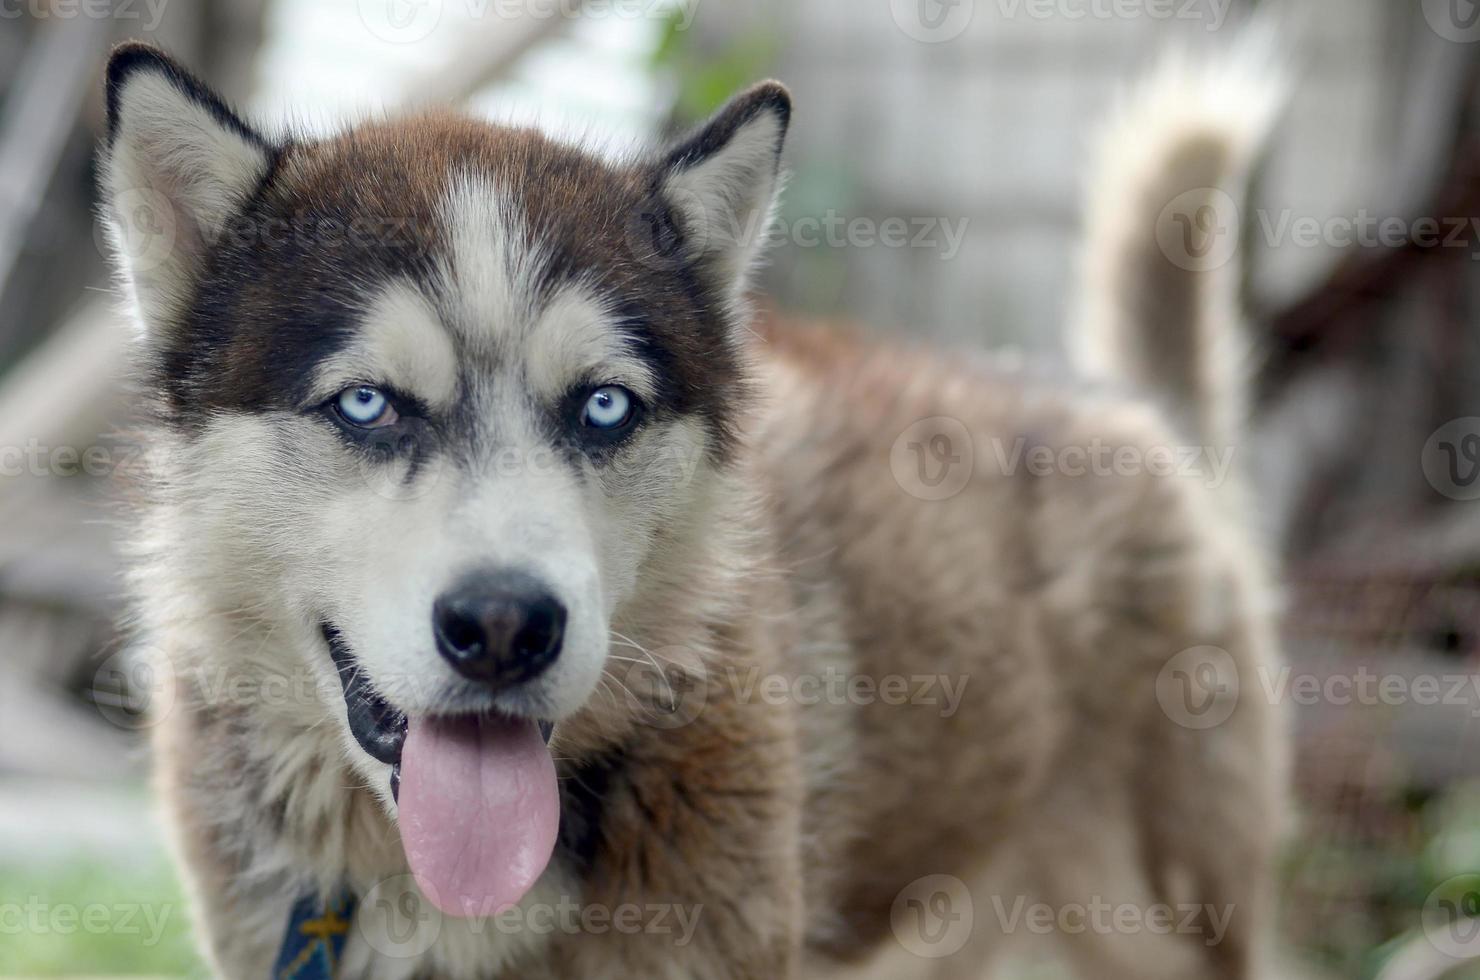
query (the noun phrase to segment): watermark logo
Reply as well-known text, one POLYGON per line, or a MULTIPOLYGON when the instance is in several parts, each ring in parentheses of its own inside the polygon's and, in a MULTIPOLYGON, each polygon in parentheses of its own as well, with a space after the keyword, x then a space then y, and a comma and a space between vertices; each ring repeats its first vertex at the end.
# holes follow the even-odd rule
POLYGON ((367 944, 378 954, 392 959, 407 959, 419 956, 428 951, 441 935, 442 916, 423 896, 420 886, 411 874, 401 874, 377 882, 362 899, 355 921, 356 929, 367 944))
POLYGON ((1166 258, 1179 268, 1193 272, 1208 272, 1223 268, 1237 255, 1241 219, 1238 205, 1230 195, 1216 188, 1199 188, 1182 193, 1168 203, 1157 218, 1155 230, 1158 245, 1166 258))
POLYGON ((612 657, 623 669, 615 672, 617 682, 633 715, 651 727, 664 730, 681 729, 697 720, 708 702, 709 684, 702 665, 686 649, 669 646, 650 651, 630 649, 617 642, 612 657))
POLYGON ((644 267, 661 272, 677 271, 686 267, 709 250, 712 220, 707 205, 697 194, 682 187, 668 186, 665 190, 666 205, 657 202, 627 215, 624 231, 629 252, 644 267))
POLYGON ((1480 498, 1480 417, 1463 417, 1448 422, 1431 435, 1423 447, 1420 463, 1425 477, 1431 486, 1442 495, 1455 501, 1468 501, 1480 498))
POLYGON ((1454 877, 1442 883, 1429 894, 1422 911, 1421 918, 1424 935, 1433 947, 1443 954, 1458 960, 1470 961, 1480 957, 1480 874, 1471 873, 1454 877))
MULTIPOLYGON (((498 909, 485 897, 463 896, 458 905, 468 913, 458 930, 474 936, 587 936, 613 934, 663 937, 675 949, 691 944, 703 913, 703 904, 639 903, 606 904, 581 902, 567 894, 554 901, 528 901, 498 909)), ((362 900, 355 922, 356 929, 369 947, 386 958, 406 960, 424 955, 442 935, 444 916, 423 895, 432 893, 411 874, 402 874, 379 881, 362 900)))
POLYGON ((898 28, 912 39, 925 43, 944 43, 954 40, 967 30, 975 15, 975 0, 891 0, 891 13, 898 28))
POLYGON ((954 497, 966 487, 973 475, 975 463, 974 442, 970 432, 960 420, 943 416, 917 420, 896 438, 890 451, 890 468, 896 482, 905 492, 921 500, 940 501, 954 497))
POLYGON ((126 649, 113 653, 96 669, 88 695, 104 719, 122 730, 139 731, 151 727, 167 716, 174 706, 177 696, 177 679, 174 671, 163 655, 156 651, 145 652, 137 649, 126 649))
POLYGON ((378 39, 395 44, 409 44, 419 42, 430 36, 440 23, 443 12, 443 0, 357 0, 357 11, 362 24, 378 39))
MULTIPOLYGON (((115 233, 111 236, 114 253, 127 263, 129 270, 135 275, 145 274, 158 268, 172 259, 178 234, 178 220, 174 207, 164 194, 149 188, 128 188, 115 195, 110 214, 115 233)), ((109 254, 105 241, 97 240, 101 254, 109 254)), ((100 239, 107 236, 100 223, 94 231, 100 239)))
POLYGON ((1446 40, 1459 43, 1474 43, 1480 40, 1480 0, 1423 0, 1422 5, 1425 18, 1433 31, 1446 40))
POLYGON ((1176 724, 1191 730, 1208 730, 1228 721, 1237 705, 1240 693, 1240 678, 1236 662, 1226 650, 1211 646, 1200 646, 1184 650, 1169 659, 1159 673, 1156 684, 1156 695, 1163 712, 1176 724))
POLYGON ((436 437, 430 425, 422 418, 403 418, 398 425, 376 430, 367 430, 365 449, 356 459, 359 477, 376 495, 386 500, 403 502, 420 499, 439 486, 447 455, 436 451, 436 437))
POLYGON ((965 947, 974 930, 975 912, 971 894, 964 882, 953 876, 941 874, 924 877, 911 882, 898 894, 891 908, 891 926, 896 939, 905 950, 921 958, 936 959, 952 956, 965 947))

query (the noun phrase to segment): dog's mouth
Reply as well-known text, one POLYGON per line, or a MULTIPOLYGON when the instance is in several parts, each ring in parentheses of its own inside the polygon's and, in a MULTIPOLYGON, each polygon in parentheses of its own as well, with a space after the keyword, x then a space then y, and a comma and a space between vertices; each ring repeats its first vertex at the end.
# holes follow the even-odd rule
POLYGON ((395 708, 374 692, 338 630, 326 624, 322 629, 341 684, 351 733, 362 750, 373 759, 392 767, 391 780, 392 793, 398 803, 402 754, 408 731, 408 719, 406 713, 395 708))
POLYGON ((461 917, 487 917, 517 904, 540 877, 551 858, 559 826, 558 789, 553 761, 547 746, 554 726, 547 722, 496 715, 409 715, 377 695, 339 630, 326 623, 323 633, 340 679, 352 736, 368 756, 391 767, 390 786, 397 805, 402 842, 414 876, 427 898, 444 913, 461 917))

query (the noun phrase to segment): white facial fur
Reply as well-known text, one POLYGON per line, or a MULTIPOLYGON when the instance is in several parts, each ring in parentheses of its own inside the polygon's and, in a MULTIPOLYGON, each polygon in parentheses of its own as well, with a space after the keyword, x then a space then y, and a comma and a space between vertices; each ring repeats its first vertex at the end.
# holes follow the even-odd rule
MULTIPOLYGON (((583 707, 603 675, 611 617, 634 593, 657 531, 683 511, 707 444, 701 424, 681 421, 649 426, 609 464, 573 470, 551 442, 552 415, 570 386, 592 379, 624 386, 646 400, 657 396, 652 367, 629 351, 609 310, 585 287, 570 286, 542 303, 526 293, 537 256, 516 256, 516 241, 523 238, 516 209, 489 184, 458 179, 446 197, 453 246, 439 287, 404 280, 381 287, 351 343, 318 365, 314 397, 327 401, 350 385, 376 381, 423 399, 433 412, 472 411, 476 437, 453 446, 436 446, 409 480, 410 455, 371 461, 346 445, 322 419, 290 413, 221 417, 197 440, 192 494, 213 499, 207 520, 187 534, 189 548, 230 556, 239 589, 255 594, 270 589, 270 601, 304 623, 325 617, 338 627, 381 696, 413 714, 486 708, 486 697, 444 663, 435 647, 431 615, 435 600, 466 572, 480 568, 515 568, 540 578, 567 607, 568 617, 563 652, 548 673, 497 703, 511 712, 558 721, 583 707)), ((310 648, 311 669, 329 677, 327 650, 310 648)), ((353 750, 349 756, 369 777, 380 766, 353 750)))
MULTIPOLYGON (((420 399, 434 417, 457 416, 469 432, 445 446, 428 426, 409 430, 431 454, 370 460, 312 412, 217 412, 189 437, 171 435, 157 524, 173 590, 213 616, 234 605, 263 626, 246 657, 241 649, 218 651, 243 672, 313 676, 327 697, 289 706, 294 729, 316 729, 332 717, 349 761, 374 785, 385 787, 384 768, 357 749, 348 733, 333 667, 316 628, 327 619, 337 627, 381 696, 412 713, 459 711, 488 706, 436 653, 431 615, 436 598, 470 570, 510 568, 537 576, 569 612, 562 654, 549 672, 499 704, 511 711, 557 721, 581 709, 603 678, 611 621, 638 592, 642 572, 664 532, 684 523, 701 496, 708 429, 698 418, 669 418, 644 428, 606 462, 573 468, 555 452, 552 423, 560 400, 577 384, 617 384, 652 405, 661 389, 652 365, 635 353, 595 283, 570 282, 550 295, 536 295, 546 257, 515 202, 486 175, 447 173, 438 223, 447 248, 442 266, 423 279, 368 280, 352 339, 314 368, 313 393, 326 404, 348 386, 380 383, 420 399)), ((263 178, 271 156, 265 145, 153 69, 131 74, 120 94, 114 137, 105 160, 119 259, 147 337, 178 320, 214 234, 263 178), (177 224, 168 248, 141 258, 128 250, 137 194, 162 204, 177 224)), ((711 155, 668 169, 663 186, 697 233, 691 236, 736 300, 762 240, 776 185, 775 158, 784 123, 772 110, 741 123, 711 155)))

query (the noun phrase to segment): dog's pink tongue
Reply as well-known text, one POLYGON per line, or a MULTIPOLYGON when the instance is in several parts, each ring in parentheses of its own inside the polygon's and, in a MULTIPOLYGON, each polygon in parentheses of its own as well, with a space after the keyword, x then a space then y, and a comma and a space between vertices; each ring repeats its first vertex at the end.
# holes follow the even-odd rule
POLYGON ((412 718, 404 746, 398 808, 401 837, 414 876, 426 896, 445 914, 466 918, 491 916, 519 902, 542 874, 552 855, 559 824, 558 790, 553 760, 536 723, 482 718, 447 719, 412 718))

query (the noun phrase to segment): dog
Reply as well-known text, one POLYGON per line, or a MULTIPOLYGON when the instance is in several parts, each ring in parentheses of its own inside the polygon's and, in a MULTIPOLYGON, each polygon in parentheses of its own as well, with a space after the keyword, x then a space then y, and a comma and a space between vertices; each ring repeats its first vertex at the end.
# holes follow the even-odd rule
POLYGON ((1234 447, 1238 423, 1236 256, 1207 263, 1223 201, 1237 202, 1269 128, 1273 100, 1246 73, 1185 66, 1147 85, 1107 129, 1090 188, 1083 302, 1071 325, 1086 371, 1061 380, 752 311, 749 287, 777 194, 792 98, 780 83, 757 84, 669 147, 621 158, 442 110, 366 122, 324 139, 266 135, 159 49, 128 42, 108 62, 101 191, 137 343, 150 462, 129 565, 140 646, 172 679, 154 714, 157 781, 210 966, 222 977, 765 978, 865 975, 983 977, 1017 941, 1049 940, 1084 977, 1246 980, 1262 969, 1285 778, 1280 719, 1254 680, 1276 660, 1270 581, 1236 476, 1152 464, 1179 447, 1234 447))

